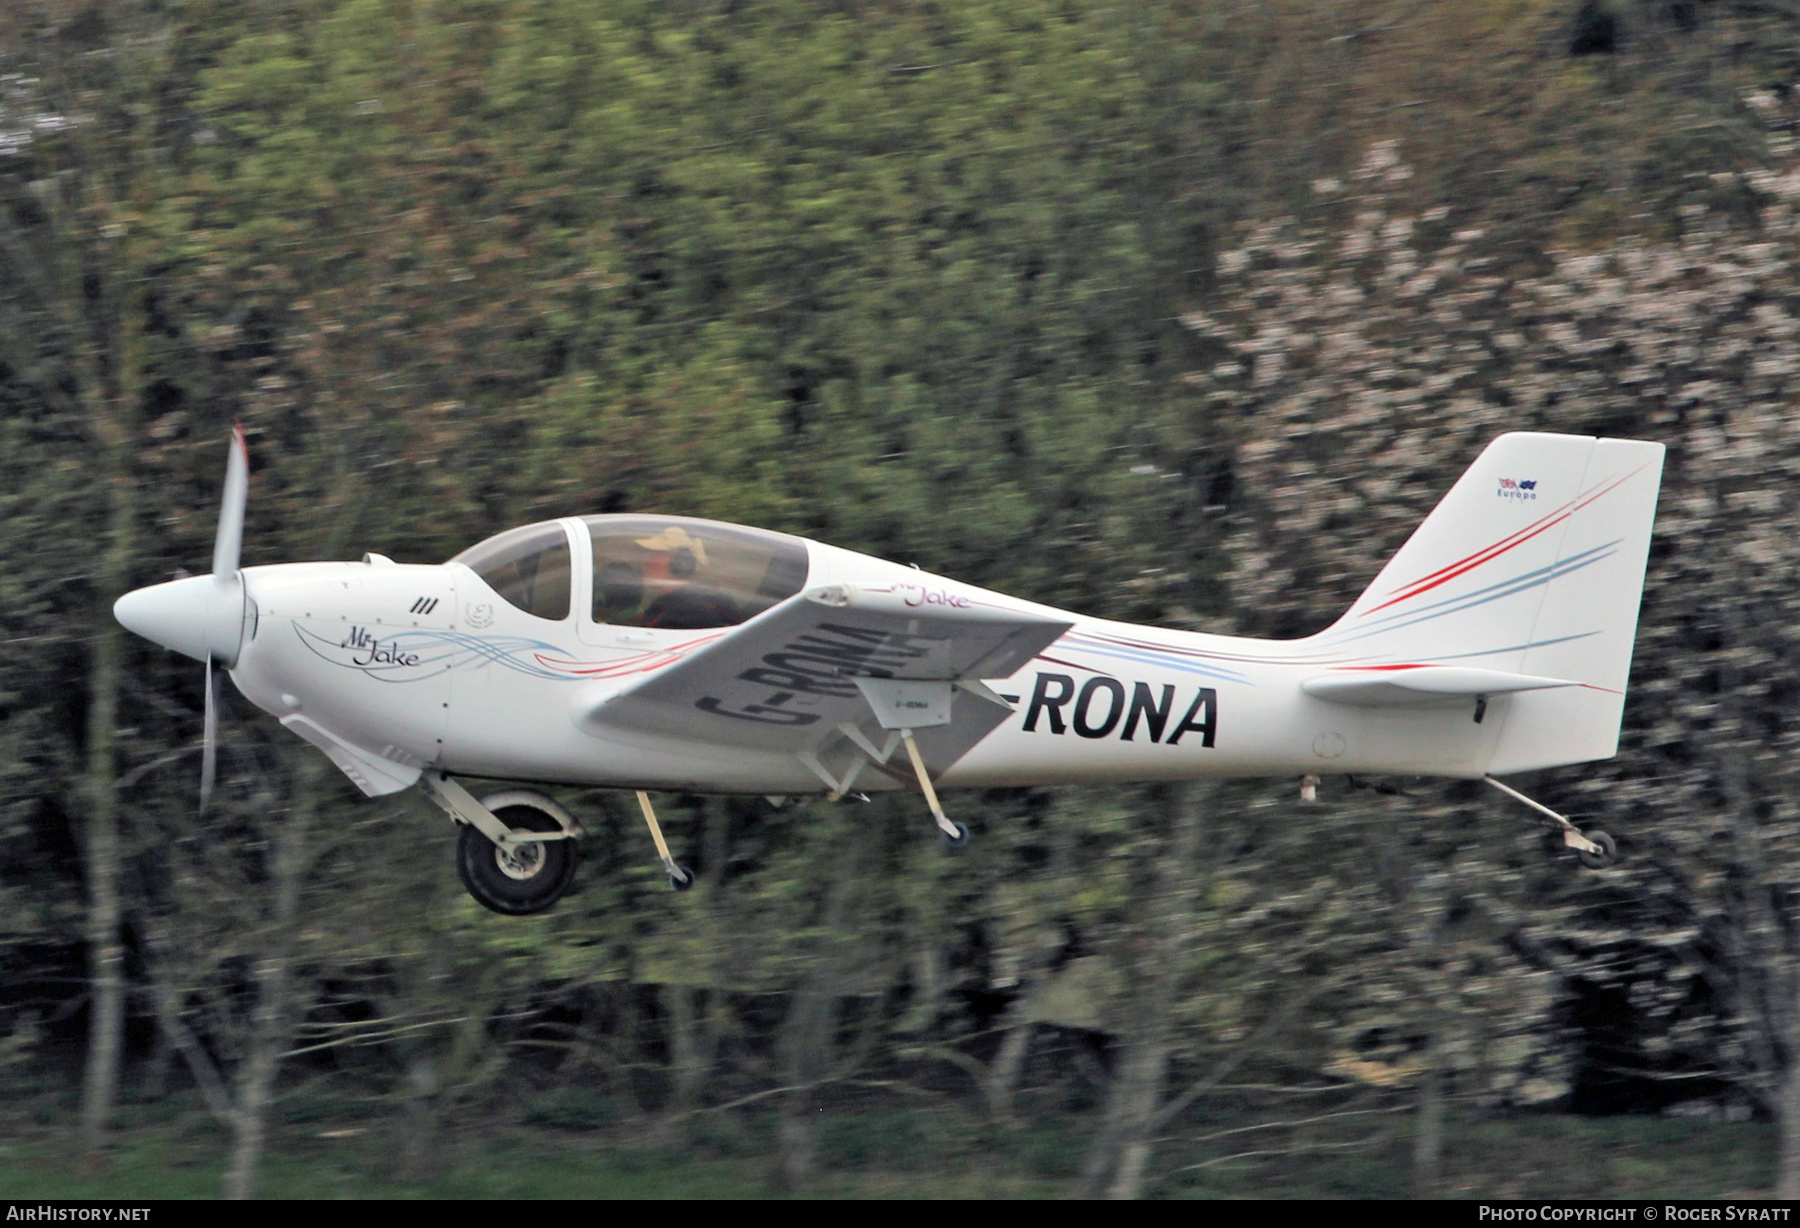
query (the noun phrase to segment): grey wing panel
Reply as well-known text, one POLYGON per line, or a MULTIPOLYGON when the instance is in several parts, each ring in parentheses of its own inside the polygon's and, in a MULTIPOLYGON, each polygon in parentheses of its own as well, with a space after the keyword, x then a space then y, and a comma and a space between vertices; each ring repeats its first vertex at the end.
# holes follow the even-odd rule
MULTIPOLYGON (((614 693, 577 715, 578 722, 597 732, 617 728, 680 736, 698 742, 793 753, 827 752, 844 739, 840 726, 868 726, 881 737, 854 679, 866 677, 953 681, 1008 677, 1062 635, 1071 623, 994 607, 910 608, 895 592, 835 586, 787 599, 715 643, 623 692, 614 693)), ((1011 710, 960 689, 953 703, 951 724, 919 733, 920 748, 934 768, 941 771, 993 729, 1011 710)))

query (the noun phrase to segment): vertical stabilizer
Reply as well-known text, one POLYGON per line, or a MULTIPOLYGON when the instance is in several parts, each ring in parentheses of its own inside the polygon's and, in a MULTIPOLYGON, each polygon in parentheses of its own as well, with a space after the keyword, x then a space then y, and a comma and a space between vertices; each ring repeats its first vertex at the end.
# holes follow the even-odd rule
POLYGON ((1420 665, 1451 665, 1560 679, 1581 685, 1518 693, 1496 703, 1492 718, 1503 725, 1488 771, 1498 773, 1609 757, 1616 748, 1664 452, 1655 442, 1515 432, 1493 440, 1341 620, 1312 640, 1313 647, 1332 650, 1350 670, 1402 669, 1420 665))

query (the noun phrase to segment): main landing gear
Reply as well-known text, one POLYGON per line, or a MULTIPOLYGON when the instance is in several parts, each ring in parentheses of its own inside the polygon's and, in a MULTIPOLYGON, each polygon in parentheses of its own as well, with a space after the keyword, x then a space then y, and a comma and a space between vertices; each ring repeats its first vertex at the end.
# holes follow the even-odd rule
MULTIPOLYGON (((867 757, 867 761, 878 766, 887 764, 899 745, 904 745, 910 764, 939 831, 948 847, 960 848, 968 842, 970 833, 966 825, 949 819, 944 811, 914 737, 913 729, 909 726, 889 725, 884 717, 883 724, 890 730, 885 745, 879 747, 866 738, 855 725, 847 723, 840 726, 840 732, 867 757)), ((828 801, 852 796, 867 802, 867 795, 851 793, 849 789, 864 763, 857 761, 843 779, 836 779, 813 758, 804 756, 801 761, 830 786, 828 801)), ((859 685, 869 681, 859 679, 859 685)))
MULTIPOLYGON (((566 893, 573 882, 576 854, 573 841, 583 834, 577 822, 551 798, 521 789, 478 799, 441 771, 426 771, 419 777, 422 790, 460 825, 457 857, 459 873, 470 895, 487 908, 506 915, 527 915, 548 909, 566 893)), ((877 747, 851 722, 839 729, 876 766, 885 765, 901 745, 946 845, 958 849, 969 841, 969 828, 947 818, 914 735, 915 730, 949 724, 951 682, 861 678, 856 680, 887 735, 884 746, 877 747)), ((693 870, 675 863, 647 793, 640 790, 635 794, 670 886, 679 892, 689 890, 696 880, 693 870)), ((833 798, 847 795, 863 762, 858 760, 841 780, 833 776, 808 753, 799 758, 828 784, 833 798)))
MULTIPOLYGON (((919 786, 946 845, 957 849, 968 843, 970 832, 965 825, 947 818, 915 739, 915 730, 949 725, 953 690, 959 687, 986 693, 980 683, 859 677, 854 680, 878 723, 887 733, 885 745, 878 747, 863 734, 856 723, 846 722, 837 728, 876 767, 886 764, 899 744, 903 745, 919 786)), ((841 781, 836 779, 815 760, 804 755, 801 760, 829 785, 833 799, 846 794, 862 766, 859 759, 841 781)))
POLYGON ((670 886, 677 891, 686 891, 693 886, 695 879, 692 871, 675 863, 669 851, 647 793, 640 790, 635 793, 663 866, 668 875, 670 886))
POLYGON ((1590 869, 1603 869, 1615 864, 1617 860, 1616 844, 1613 838, 1604 831, 1594 830, 1584 834, 1567 818, 1489 776, 1484 778, 1489 785, 1546 816, 1550 826, 1560 830, 1564 844, 1575 850, 1582 865, 1590 869))
MULTIPOLYGON (((470 895, 487 909, 506 915, 528 915, 546 910, 563 897, 573 883, 576 860, 574 840, 584 833, 563 807, 542 794, 524 790, 506 791, 478 800, 454 780, 438 772, 427 772, 419 779, 423 791, 459 824, 457 871, 470 895)), ((671 887, 681 892, 690 888, 696 879, 692 870, 674 863, 647 794, 639 790, 637 797, 671 887)))
POLYGON ((508 826, 510 837, 505 844, 496 844, 471 824, 460 827, 457 854, 458 873, 470 895, 490 910, 507 915, 524 915, 547 909, 565 894, 573 881, 576 860, 572 840, 561 834, 560 824, 549 815, 529 805, 513 805, 492 810, 496 818, 508 826))
POLYGON ((944 812, 915 741, 911 729, 902 729, 900 733, 923 794, 926 799, 938 828, 949 847, 960 848, 968 842, 970 833, 966 825, 949 819, 944 812))

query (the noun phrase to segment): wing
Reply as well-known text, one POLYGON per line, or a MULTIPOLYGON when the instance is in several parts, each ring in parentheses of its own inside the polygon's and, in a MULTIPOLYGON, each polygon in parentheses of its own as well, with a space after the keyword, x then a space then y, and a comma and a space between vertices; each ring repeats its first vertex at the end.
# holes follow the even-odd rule
POLYGON ((894 744, 857 680, 889 679, 952 684, 947 722, 919 729, 916 742, 934 774, 944 771, 1005 719, 1012 709, 979 681, 1009 677, 1073 626, 1070 622, 994 606, 949 590, 902 585, 880 587, 837 585, 811 590, 781 602, 714 643, 623 692, 608 692, 577 712, 578 724, 599 735, 611 729, 679 736, 699 742, 794 754, 827 784, 843 792, 865 766, 885 770, 894 744))

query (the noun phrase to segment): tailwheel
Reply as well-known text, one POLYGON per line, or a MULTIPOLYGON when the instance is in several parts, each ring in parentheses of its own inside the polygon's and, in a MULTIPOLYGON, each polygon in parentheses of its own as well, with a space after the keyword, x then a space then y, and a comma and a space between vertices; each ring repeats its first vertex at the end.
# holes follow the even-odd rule
POLYGON ((1561 845, 1575 850, 1582 865, 1590 869, 1603 869, 1615 864, 1617 860, 1616 844, 1611 836, 1603 831, 1582 832, 1566 817, 1488 775, 1486 782, 1498 790, 1532 808, 1548 819, 1559 836, 1561 845))
MULTIPOLYGON (((470 895, 486 908, 504 915, 529 915, 547 909, 565 895, 573 881, 576 859, 572 841, 564 838, 548 841, 527 841, 499 846, 470 824, 460 827, 457 860, 459 874, 470 895)), ((514 832, 561 833, 561 825, 552 817, 528 806, 508 806, 494 811, 496 817, 514 832)))
POLYGON ((1604 831, 1596 830, 1584 833, 1586 839, 1598 848, 1594 850, 1577 849, 1577 855, 1582 865, 1589 869, 1603 869, 1611 866, 1617 862, 1616 845, 1614 839, 1604 831))

